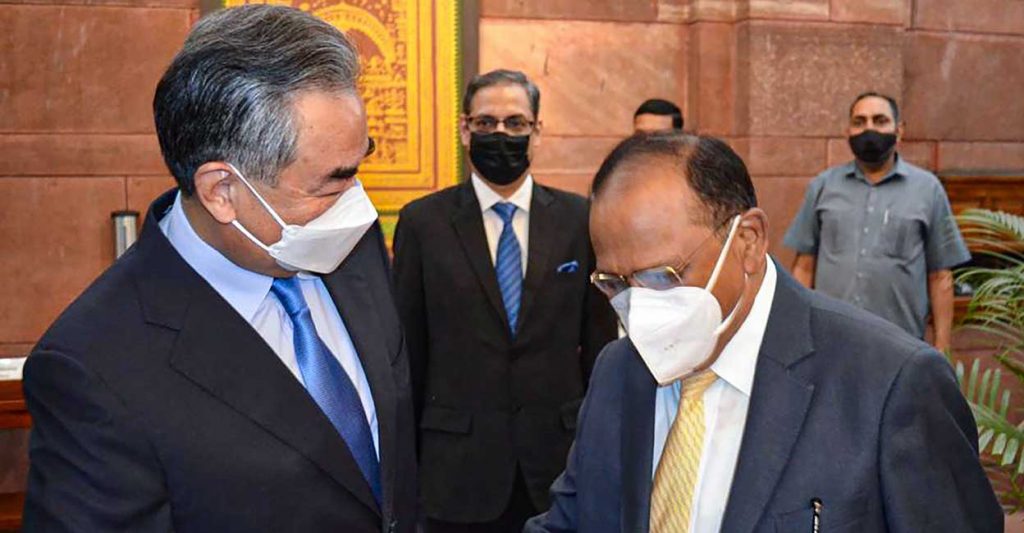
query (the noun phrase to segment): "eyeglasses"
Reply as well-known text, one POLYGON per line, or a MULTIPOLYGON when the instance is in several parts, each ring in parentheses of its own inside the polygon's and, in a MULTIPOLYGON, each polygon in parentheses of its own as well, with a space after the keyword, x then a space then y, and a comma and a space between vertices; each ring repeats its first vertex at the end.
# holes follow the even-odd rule
POLYGON ((590 281, 596 287, 610 300, 632 286, 636 286, 656 290, 666 290, 684 285, 682 274, 692 262, 694 256, 719 232, 717 227, 713 232, 706 237, 693 251, 676 266, 663 266, 640 270, 624 276, 616 274, 606 273, 596 271, 591 274, 590 281))
POLYGON ((515 115, 502 119, 488 115, 480 115, 476 116, 471 116, 466 118, 470 132, 477 133, 489 134, 497 131, 499 125, 504 125, 504 131, 510 135, 516 136, 527 135, 533 132, 536 122, 522 115, 515 115))

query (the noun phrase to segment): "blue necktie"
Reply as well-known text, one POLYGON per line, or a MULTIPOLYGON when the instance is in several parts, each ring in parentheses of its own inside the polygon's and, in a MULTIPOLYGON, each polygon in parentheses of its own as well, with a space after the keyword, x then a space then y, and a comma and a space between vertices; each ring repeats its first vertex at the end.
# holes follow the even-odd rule
POLYGON ((512 222, 516 208, 514 204, 502 202, 495 204, 492 208, 502 219, 504 223, 499 239, 496 257, 496 273, 501 294, 509 323, 509 327, 513 337, 515 336, 522 292, 522 272, 521 251, 519 243, 513 229, 512 222))
POLYGON ((275 278, 271 290, 279 300, 292 321, 294 346, 299 369, 308 392, 347 444, 355 460, 367 481, 378 503, 382 500, 379 465, 369 425, 356 388, 338 361, 318 335, 307 304, 302 294, 298 278, 275 278))

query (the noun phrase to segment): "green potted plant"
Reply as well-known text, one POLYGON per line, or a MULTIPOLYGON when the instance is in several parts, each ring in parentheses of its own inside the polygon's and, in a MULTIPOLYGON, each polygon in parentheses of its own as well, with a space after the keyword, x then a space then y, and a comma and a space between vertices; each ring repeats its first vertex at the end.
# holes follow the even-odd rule
POLYGON ((972 265, 958 270, 956 276, 957 283, 973 291, 966 313, 961 320, 959 329, 979 332, 992 342, 994 364, 984 364, 976 357, 967 369, 963 361, 956 361, 956 373, 978 424, 980 450, 991 480, 1007 513, 1012 514, 1024 511, 1024 410, 1019 397, 1014 399, 1010 389, 1024 387, 1024 217, 1002 212, 971 208, 957 217, 965 238, 975 257, 972 265))

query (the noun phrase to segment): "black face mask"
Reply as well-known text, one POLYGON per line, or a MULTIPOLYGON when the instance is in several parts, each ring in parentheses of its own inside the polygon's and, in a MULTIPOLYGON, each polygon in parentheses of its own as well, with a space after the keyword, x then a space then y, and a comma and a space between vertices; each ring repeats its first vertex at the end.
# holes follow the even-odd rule
POLYGON ((884 162, 892 153, 896 143, 897 137, 895 133, 881 133, 875 130, 868 129, 857 135, 849 138, 849 144, 857 160, 869 164, 879 164, 884 162))
POLYGON ((479 133, 472 133, 469 150, 470 158, 476 170, 488 181, 496 185, 508 185, 520 177, 530 166, 528 151, 530 135, 512 136, 502 133, 483 134, 479 133))

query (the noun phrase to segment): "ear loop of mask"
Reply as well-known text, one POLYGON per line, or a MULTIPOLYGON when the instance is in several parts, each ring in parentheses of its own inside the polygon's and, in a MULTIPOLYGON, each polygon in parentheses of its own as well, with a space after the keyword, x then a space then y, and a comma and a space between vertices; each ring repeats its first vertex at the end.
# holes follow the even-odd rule
MULTIPOLYGON (((724 265, 725 259, 729 253, 741 219, 741 215, 736 215, 733 220, 728 237, 710 278, 705 288, 709 292, 713 288, 724 265)), ((741 295, 730 313, 714 331, 716 337, 726 330, 731 324, 735 318, 737 312, 743 302, 743 294, 741 290, 741 295)), ((744 270, 744 289, 745 289, 749 278, 748 274, 744 270)))
MULTIPOLYGON (((253 194, 261 204, 270 214, 275 221, 283 228, 288 227, 275 211, 256 190, 238 169, 230 163, 225 163, 235 174, 240 180, 253 194)), ((244 227, 240 224, 237 218, 230 223, 250 240, 264 250, 270 252, 271 248, 263 243, 244 227)))

